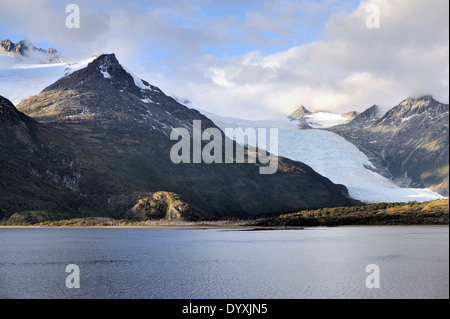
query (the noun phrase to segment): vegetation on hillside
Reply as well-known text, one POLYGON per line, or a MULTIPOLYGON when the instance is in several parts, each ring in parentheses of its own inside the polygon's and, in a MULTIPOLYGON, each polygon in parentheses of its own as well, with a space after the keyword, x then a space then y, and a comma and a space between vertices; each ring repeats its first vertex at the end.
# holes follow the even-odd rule
POLYGON ((354 225, 414 225, 449 224, 449 199, 445 199, 421 203, 415 201, 406 203, 379 203, 362 206, 350 207, 325 208, 314 210, 306 210, 291 214, 285 214, 278 217, 265 219, 255 223, 259 226, 331 226, 354 225))
MULTIPOLYGON (((277 217, 257 220, 238 220, 234 219, 209 221, 196 220, 191 218, 185 219, 170 219, 171 214, 165 216, 161 215, 159 219, 149 215, 140 215, 138 219, 133 214, 132 218, 86 217, 82 218, 72 218, 67 215, 56 215, 43 211, 29 211, 13 214, 10 218, 1 220, 0 225, 7 226, 30 226, 55 227, 85 227, 112 226, 125 227, 129 226, 156 227, 252 227, 273 228, 315 226, 373 225, 449 225, 449 199, 420 203, 416 202, 402 203, 380 203, 354 207, 347 207, 325 208, 314 210, 307 210, 291 214, 284 214, 277 217)), ((164 211, 168 213, 168 209, 164 205, 164 211)), ((176 206, 178 209, 185 206, 176 206)), ((143 203, 139 202, 138 207, 143 203)))

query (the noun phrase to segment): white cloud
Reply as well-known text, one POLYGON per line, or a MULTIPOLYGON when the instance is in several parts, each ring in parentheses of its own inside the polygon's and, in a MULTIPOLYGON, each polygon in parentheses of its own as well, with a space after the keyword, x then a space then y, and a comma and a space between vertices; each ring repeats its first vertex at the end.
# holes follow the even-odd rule
POLYGON ((262 118, 287 114, 300 105, 306 105, 312 109, 345 112, 353 110, 361 111, 375 103, 389 108, 409 96, 431 94, 441 101, 448 103, 448 61, 449 57, 448 40, 448 2, 436 0, 427 1, 417 0, 375 0, 361 3, 355 11, 349 14, 335 14, 328 22, 321 40, 294 47, 286 51, 266 56, 253 52, 237 58, 222 60, 220 66, 211 66, 205 73, 209 82, 205 81, 197 87, 195 82, 184 87, 173 88, 181 95, 185 95, 202 108, 225 115, 238 115, 250 118, 262 118), (370 3, 376 3, 381 9, 381 29, 368 29, 365 25, 366 14, 365 6, 370 3))
POLYGON ((364 1, 351 11, 352 1, 240 0, 150 1, 137 0, 123 1, 116 0, 76 1, 81 10, 81 28, 77 30, 65 28, 65 6, 73 1, 32 0, 25 2, 10 0, 1 0, 0 5, 0 24, 14 26, 16 32, 29 35, 29 40, 45 40, 52 43, 66 55, 83 56, 94 54, 115 52, 120 60, 137 74, 170 94, 189 99, 197 107, 224 115, 260 119, 288 114, 300 105, 305 105, 312 109, 344 112, 363 109, 375 104, 391 107, 410 95, 431 94, 443 102, 448 102, 449 50, 448 11, 450 2, 443 0, 376 0, 364 1), (381 14, 381 29, 366 29, 366 6, 371 3, 378 4, 381 14))

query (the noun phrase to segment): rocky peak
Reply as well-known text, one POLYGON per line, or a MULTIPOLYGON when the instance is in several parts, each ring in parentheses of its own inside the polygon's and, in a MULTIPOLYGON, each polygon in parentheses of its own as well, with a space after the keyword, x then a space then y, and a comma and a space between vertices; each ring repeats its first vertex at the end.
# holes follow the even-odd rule
POLYGON ((428 103, 434 101, 433 97, 430 95, 424 95, 426 96, 416 97, 409 97, 399 103, 399 105, 408 106, 418 103, 428 103))
POLYGON ((31 51, 38 50, 40 49, 35 48, 31 42, 26 40, 23 40, 16 44, 14 48, 14 53, 25 55, 27 51, 31 51))
POLYGON ((416 117, 421 117, 425 116, 430 118, 434 118, 442 116, 449 111, 449 105, 436 101, 432 96, 428 95, 417 98, 408 98, 399 103, 399 104, 387 112, 384 117, 380 121, 380 123, 388 123, 391 125, 398 125, 403 124, 408 121, 416 117))
POLYGON ((20 114, 13 104, 7 99, 2 96, 0 96, 0 122, 5 122, 15 120, 19 118, 19 114, 20 114))
POLYGON ((6 150, 16 147, 18 142, 28 143, 30 139, 28 132, 27 124, 29 124, 33 121, 25 115, 18 111, 12 103, 7 99, 0 95, 0 148, 3 152, 6 150))
POLYGON ((15 45, 14 43, 13 43, 8 39, 4 40, 1 40, 0 43, 0 48, 7 52, 10 52, 14 49, 15 45))
MULTIPOLYGON (((163 93, 160 89, 137 77, 121 65, 114 54, 104 54, 99 56, 84 68, 67 75, 46 88, 38 95, 27 98, 18 104, 18 109, 34 119, 44 122, 77 122, 92 121, 98 125, 109 126, 114 125, 131 129, 132 127, 143 126, 159 131, 166 135, 170 134, 172 127, 183 127, 187 129, 192 129, 192 120, 202 117, 199 112, 189 109, 163 93)), ((206 126, 210 127, 214 124, 204 117, 206 126)))
POLYGON ((301 106, 300 107, 289 115, 288 118, 292 119, 296 119, 301 117, 305 117, 312 114, 313 113, 306 108, 307 107, 301 106))
POLYGON ((0 40, 0 53, 4 53, 16 57, 21 62, 54 63, 63 61, 59 53, 56 49, 50 47, 46 50, 40 48, 36 48, 30 41, 26 40, 22 40, 17 43, 13 43, 10 39, 0 40))
POLYGON ((381 115, 381 110, 379 106, 378 105, 374 105, 372 106, 356 116, 354 118, 349 124, 362 126, 370 124, 370 123, 380 119, 381 115))
POLYGON ((136 84, 131 74, 126 71, 119 62, 114 54, 103 54, 89 64, 86 69, 87 72, 99 72, 103 77, 105 79, 113 84, 117 89, 129 92, 140 98, 144 98, 141 89, 136 84))
POLYGON ((44 91, 59 90, 72 90, 85 91, 97 86, 101 83, 104 83, 97 89, 108 89, 110 83, 117 91, 130 93, 136 97, 143 100, 150 100, 150 97, 156 94, 163 94, 161 90, 134 75, 123 67, 119 62, 114 54, 102 54, 90 63, 85 68, 68 75, 46 88, 44 91))
POLYGON ((413 110, 416 112, 421 112, 426 110, 430 108, 434 108, 439 106, 437 105, 443 104, 438 102, 430 95, 426 95, 418 98, 413 98, 411 97, 404 100, 395 108, 398 109, 409 110, 413 110))

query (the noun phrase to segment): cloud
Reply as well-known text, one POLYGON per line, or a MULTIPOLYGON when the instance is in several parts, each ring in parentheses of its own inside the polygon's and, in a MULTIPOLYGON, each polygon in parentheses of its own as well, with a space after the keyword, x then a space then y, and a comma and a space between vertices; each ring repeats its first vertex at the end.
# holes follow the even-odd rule
POLYGON ((450 2, 439 0, 371 0, 367 1, 303 0, 264 0, 192 0, 166 1, 120 0, 76 1, 81 10, 81 29, 65 28, 65 6, 73 1, 32 0, 28 1, 2 0, 0 4, 0 26, 29 36, 32 41, 44 40, 54 44, 65 56, 84 57, 94 54, 115 52, 118 58, 138 75, 172 95, 190 100, 193 106, 224 115, 260 119, 287 115, 302 104, 312 109, 340 112, 361 111, 374 104, 391 107, 408 96, 431 94, 441 101, 448 103, 449 50, 448 11, 450 2), (370 3, 380 7, 381 29, 367 29, 365 22, 368 14, 365 9, 370 3))
POLYGON ((81 28, 77 29, 70 29, 66 27, 66 19, 69 14, 65 12, 66 6, 73 2, 71 1, 32 0, 28 1, 19 1, 3 0, 0 4, 0 17, 3 27, 14 33, 26 34, 28 39, 34 42, 45 40, 59 47, 66 48, 66 55, 87 54, 91 54, 104 47, 106 38, 101 35, 108 34, 110 21, 108 13, 103 10, 99 7, 86 6, 82 5, 87 1, 77 1, 81 8, 81 28))
POLYGON ((361 111, 375 103, 389 108, 409 96, 431 94, 441 101, 448 103, 448 61, 449 57, 448 40, 448 2, 444 1, 379 0, 363 2, 350 14, 341 13, 332 16, 326 25, 322 39, 294 47, 286 51, 270 55, 263 55, 253 52, 238 58, 230 59, 222 66, 209 68, 208 77, 212 84, 207 89, 196 95, 195 88, 189 87, 192 92, 190 96, 194 103, 203 103, 211 107, 207 110, 227 115, 240 114, 250 118, 263 118, 289 113, 300 105, 306 105, 312 109, 345 112, 353 110, 361 111), (365 24, 367 16, 365 6, 371 3, 377 4, 381 11, 381 29, 368 29, 365 24))

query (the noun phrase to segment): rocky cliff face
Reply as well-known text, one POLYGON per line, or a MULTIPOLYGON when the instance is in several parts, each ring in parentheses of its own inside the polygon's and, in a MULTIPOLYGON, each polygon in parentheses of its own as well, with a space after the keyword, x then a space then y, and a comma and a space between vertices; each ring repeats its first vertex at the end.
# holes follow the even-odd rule
MULTIPOLYGON (((94 216, 148 218, 167 212, 168 219, 178 216, 206 216, 212 218, 269 216, 305 208, 346 205, 356 203, 349 198, 345 187, 334 184, 304 164, 280 158, 278 172, 272 175, 259 175, 259 164, 173 164, 170 158, 170 151, 175 142, 169 139, 172 128, 182 127, 191 132, 193 120, 201 120, 203 128, 215 127, 214 123, 197 111, 183 106, 157 88, 129 73, 120 65, 115 55, 101 55, 86 67, 55 82, 40 93, 21 102, 17 108, 27 116, 15 111, 29 121, 31 144, 32 151, 25 154, 13 147, 0 155, 0 159, 5 162, 2 179, 10 182, 2 185, 0 191, 8 196, 8 204, 0 203, 1 218, 7 218, 13 213, 28 210, 45 210, 71 217, 94 216), (129 198, 118 205, 113 205, 117 198, 129 198), (17 179, 10 178, 13 171, 18 173, 17 179), (181 203, 176 201, 176 195, 183 199, 181 203)), ((11 133, 7 132, 2 136, 2 143, 16 144, 15 140, 8 137, 11 133)))
POLYGON ((375 106, 362 113, 349 123, 328 129, 342 136, 357 146, 366 153, 382 174, 393 179, 399 186, 422 187, 428 187, 448 197, 449 165, 449 105, 438 102, 430 96, 426 96, 419 98, 408 98, 387 112, 384 116, 380 117, 379 109, 375 106))

